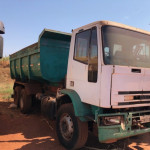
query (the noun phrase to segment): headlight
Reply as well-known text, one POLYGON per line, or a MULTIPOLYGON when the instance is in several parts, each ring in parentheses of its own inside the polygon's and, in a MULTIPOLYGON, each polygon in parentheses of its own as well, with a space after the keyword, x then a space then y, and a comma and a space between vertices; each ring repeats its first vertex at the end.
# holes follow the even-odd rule
POLYGON ((100 125, 106 126, 115 125, 120 125, 121 124, 123 120, 123 116, 110 116, 106 117, 101 117, 100 121, 100 125))

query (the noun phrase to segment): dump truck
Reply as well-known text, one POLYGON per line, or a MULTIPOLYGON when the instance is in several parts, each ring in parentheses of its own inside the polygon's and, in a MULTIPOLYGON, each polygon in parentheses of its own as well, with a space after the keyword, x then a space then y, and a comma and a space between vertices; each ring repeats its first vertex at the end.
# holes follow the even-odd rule
MULTIPOLYGON (((2 58, 3 54, 3 37, 0 35, 0 58, 2 58)), ((0 21, 0 34, 3 34, 5 33, 5 30, 3 22, 0 21)))
POLYGON ((15 80, 13 90, 14 88, 14 102, 20 109, 22 113, 26 113, 31 112, 33 100, 37 100, 41 102, 41 112, 52 120, 56 120, 56 130, 60 143, 67 149, 77 149, 83 147, 87 140, 89 131, 96 135, 101 143, 111 143, 124 138, 150 132, 150 32, 139 29, 118 23, 109 21, 98 21, 72 30, 72 34, 52 30, 44 29, 39 36, 38 42, 10 55, 10 66, 11 78, 15 80))

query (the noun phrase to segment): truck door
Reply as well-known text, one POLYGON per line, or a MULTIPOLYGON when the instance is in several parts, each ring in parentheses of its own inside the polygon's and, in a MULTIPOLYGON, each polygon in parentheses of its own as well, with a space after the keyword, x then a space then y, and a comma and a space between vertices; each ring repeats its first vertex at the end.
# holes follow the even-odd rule
POLYGON ((75 45, 73 57, 74 58, 72 62, 71 77, 70 81, 72 81, 74 82, 74 86, 72 87, 79 95, 82 101, 86 103, 95 105, 99 106, 98 93, 98 69, 98 54, 97 35, 97 29, 95 26, 94 28, 77 33, 75 39, 75 45))

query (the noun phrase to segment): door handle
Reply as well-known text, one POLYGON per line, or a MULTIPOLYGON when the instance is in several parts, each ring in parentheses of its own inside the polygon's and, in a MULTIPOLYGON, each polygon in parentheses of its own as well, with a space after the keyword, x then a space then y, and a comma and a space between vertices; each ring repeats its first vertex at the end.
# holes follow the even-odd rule
POLYGON ((132 69, 131 72, 136 73, 141 73, 141 69, 132 69))

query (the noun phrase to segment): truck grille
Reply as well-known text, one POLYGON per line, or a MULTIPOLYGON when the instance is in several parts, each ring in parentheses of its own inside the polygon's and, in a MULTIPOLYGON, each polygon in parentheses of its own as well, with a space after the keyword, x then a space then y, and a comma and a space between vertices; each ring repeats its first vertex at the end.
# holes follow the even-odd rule
POLYGON ((150 95, 136 95, 138 96, 134 96, 134 100, 141 100, 150 99, 150 95))
POLYGON ((150 91, 121 91, 117 93, 120 95, 124 95, 124 102, 119 102, 118 105, 127 105, 142 104, 150 104, 150 91), (135 95, 136 94, 138 95, 135 95))
POLYGON ((118 94, 121 95, 134 94, 150 94, 150 91, 119 91, 118 94))
MULTIPOLYGON (((131 128, 132 130, 139 129, 144 129, 150 127, 150 111, 146 111, 148 112, 144 112, 132 113, 132 124, 131 128)), ((130 112, 129 115, 131 115, 130 112)))
MULTIPOLYGON (((133 101, 131 102, 119 102, 118 105, 128 105, 141 104, 150 104, 150 101, 134 101, 136 102, 133 101)), ((149 98, 149 100, 150 100, 150 99, 149 98)))

